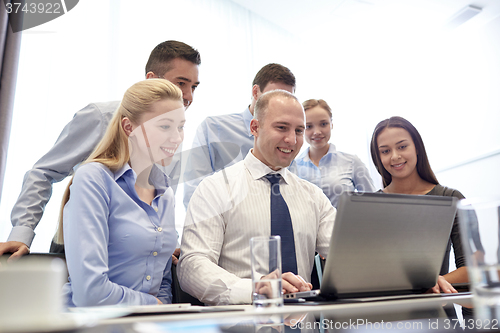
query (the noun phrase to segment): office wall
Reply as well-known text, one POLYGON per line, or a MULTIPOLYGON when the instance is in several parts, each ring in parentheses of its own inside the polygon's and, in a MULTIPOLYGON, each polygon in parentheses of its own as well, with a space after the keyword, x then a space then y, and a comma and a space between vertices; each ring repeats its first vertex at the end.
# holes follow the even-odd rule
MULTIPOLYGON (((486 173, 488 169, 474 169, 474 174, 461 174, 470 171, 458 166, 466 162, 494 152, 500 149, 500 97, 500 17, 482 26, 465 25, 453 30, 446 30, 439 26, 430 27, 424 19, 419 25, 410 18, 409 22, 373 21, 364 22, 354 19, 343 23, 322 22, 319 31, 329 33, 302 35, 301 59, 309 59, 306 66, 301 66, 296 70, 300 79, 298 85, 297 94, 301 99, 322 98, 328 101, 333 109, 334 128, 331 141, 341 150, 357 154, 369 167, 378 186, 382 186, 380 178, 371 162, 369 144, 374 127, 380 121, 394 115, 405 117, 415 125, 424 139, 431 164, 442 184, 462 189, 464 182, 474 182, 476 190, 463 194, 475 195, 485 192, 481 187, 489 186, 489 193, 500 194, 498 178, 486 173), (455 170, 454 176, 448 171, 452 166, 455 170)), ((499 169, 498 160, 491 159, 483 162, 499 169)))
POLYGON ((446 105, 449 111, 446 117, 438 117, 435 131, 427 130, 428 135, 433 144, 428 147, 431 162, 435 161, 435 168, 437 176, 441 183, 459 189, 468 197, 500 195, 500 127, 500 16, 481 28, 465 34, 454 42, 457 47, 453 58, 449 59, 450 65, 448 69, 453 89, 444 96, 446 105))
MULTIPOLYGON (((361 105, 357 108, 358 118, 352 115, 343 122, 361 123, 366 156, 369 156, 369 144, 374 127, 381 120, 394 115, 402 116, 411 121, 419 131, 424 141, 432 168, 442 184, 459 189, 467 196, 500 195, 500 183, 499 179, 500 161, 497 154, 500 149, 500 96, 500 16, 485 25, 470 29, 465 25, 452 31, 446 30, 425 31, 415 34, 404 34, 397 46, 386 44, 378 53, 386 53, 386 60, 379 63, 387 74, 382 75, 378 65, 371 62, 373 69, 365 67, 366 77, 371 83, 371 87, 362 90, 367 95, 360 95, 361 105), (360 121, 358 117, 364 117, 364 121, 360 121)), ((383 185, 370 160, 370 169, 379 186, 383 185)), ((349 134, 344 131, 340 138, 350 138, 349 134)))

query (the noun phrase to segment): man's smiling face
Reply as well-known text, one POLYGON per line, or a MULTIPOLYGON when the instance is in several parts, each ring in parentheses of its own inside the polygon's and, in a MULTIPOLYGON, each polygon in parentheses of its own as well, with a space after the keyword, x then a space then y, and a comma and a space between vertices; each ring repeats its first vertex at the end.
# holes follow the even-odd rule
POLYGON ((260 120, 253 119, 251 125, 251 130, 255 138, 253 153, 257 158, 273 170, 278 170, 289 166, 300 150, 303 143, 305 124, 305 116, 302 105, 296 99, 280 96, 273 96, 260 120))

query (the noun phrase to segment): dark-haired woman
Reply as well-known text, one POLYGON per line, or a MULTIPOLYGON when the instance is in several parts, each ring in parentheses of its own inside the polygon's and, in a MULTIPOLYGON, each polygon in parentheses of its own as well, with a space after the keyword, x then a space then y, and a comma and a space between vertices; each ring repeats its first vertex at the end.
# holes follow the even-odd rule
MULTIPOLYGON (((440 185, 430 166, 422 139, 415 127, 408 121, 401 117, 392 117, 380 122, 375 128, 371 142, 371 156, 376 167, 383 179, 384 193, 390 193, 420 195, 454 196, 460 199, 465 198, 459 191, 440 185)), ((461 242, 459 225, 456 216, 454 222, 437 285, 432 288, 432 292, 441 292, 449 293, 457 291, 450 284, 469 282, 461 242), (457 270, 448 273, 451 244, 453 245, 457 270)))

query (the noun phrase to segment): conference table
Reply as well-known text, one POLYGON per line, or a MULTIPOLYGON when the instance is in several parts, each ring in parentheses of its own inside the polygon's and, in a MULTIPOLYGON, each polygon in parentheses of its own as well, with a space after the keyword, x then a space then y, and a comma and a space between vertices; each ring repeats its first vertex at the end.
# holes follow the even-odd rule
MULTIPOLYGON (((473 297, 469 292, 451 295, 406 296, 400 299, 360 301, 292 303, 276 308, 256 309, 251 305, 215 306, 199 306, 186 303, 154 306, 73 308, 64 313, 54 313, 54 318, 45 318, 42 324, 35 320, 31 321, 30 311, 23 311, 25 315, 22 320, 7 328, 5 321, 0 319, 0 332, 56 332, 113 333, 211 332, 361 332, 369 331, 390 332, 461 332, 465 330, 487 332, 500 331, 499 321, 486 322, 474 318, 473 297)), ((39 284, 22 284, 33 293, 38 290, 39 284)), ((12 300, 0 299, 4 307, 10 305, 12 300)), ((34 295, 29 296, 20 300, 26 300, 34 295)))
POLYGON ((498 323, 481 323, 473 317, 472 294, 463 295, 387 300, 339 303, 321 303, 287 304, 283 307, 270 309, 255 309, 250 305, 219 306, 213 307, 192 306, 184 304, 148 307, 121 308, 111 308, 84 310, 74 315, 85 315, 87 319, 72 331, 84 332, 115 333, 201 332, 356 332, 365 332, 370 331, 389 332, 460 332, 464 330, 491 332, 499 330, 498 323))

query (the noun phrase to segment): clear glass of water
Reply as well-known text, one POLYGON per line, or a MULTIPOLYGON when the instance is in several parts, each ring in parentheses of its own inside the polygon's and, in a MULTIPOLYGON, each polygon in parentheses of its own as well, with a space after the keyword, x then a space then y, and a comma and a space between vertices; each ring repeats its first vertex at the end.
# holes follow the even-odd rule
POLYGON ((491 327, 499 327, 500 315, 500 197, 492 197, 483 199, 465 199, 460 201, 458 205, 458 211, 462 237, 463 248, 465 253, 470 283, 474 296, 473 300, 474 306, 474 313, 477 320, 480 320, 482 325, 489 325, 491 327))
POLYGON ((281 243, 280 236, 260 236, 251 238, 250 242, 251 258, 251 265, 253 289, 253 303, 255 308, 262 308, 279 307, 283 306, 282 287, 282 282, 281 243))

